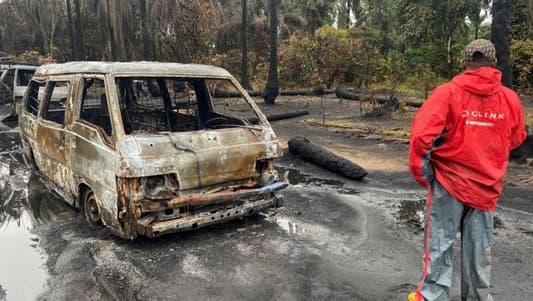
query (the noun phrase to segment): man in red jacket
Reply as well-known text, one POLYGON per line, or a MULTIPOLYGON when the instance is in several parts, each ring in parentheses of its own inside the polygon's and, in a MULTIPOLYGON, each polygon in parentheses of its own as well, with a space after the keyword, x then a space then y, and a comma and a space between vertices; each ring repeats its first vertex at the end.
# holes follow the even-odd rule
POLYGON ((467 45, 464 52, 464 72, 454 77, 452 81, 435 89, 414 118, 411 132, 409 168, 416 181, 429 189, 426 207, 424 265, 422 278, 416 290, 408 296, 408 301, 420 301, 449 300, 452 281, 452 251, 457 232, 461 230, 462 273, 461 300, 474 300, 493 301, 489 292, 490 272, 490 246, 492 242, 493 216, 497 201, 501 194, 504 174, 508 164, 509 151, 520 145, 526 137, 524 115, 520 100, 513 91, 501 85, 501 72, 494 68, 496 63, 494 44, 487 40, 475 40, 467 45))

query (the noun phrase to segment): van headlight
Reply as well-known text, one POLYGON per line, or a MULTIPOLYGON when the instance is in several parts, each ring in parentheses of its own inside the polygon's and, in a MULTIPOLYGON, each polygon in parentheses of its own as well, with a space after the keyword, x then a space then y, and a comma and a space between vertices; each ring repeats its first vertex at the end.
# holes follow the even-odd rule
POLYGON ((260 186, 264 186, 270 184, 279 180, 278 174, 274 167, 273 159, 263 159, 261 160, 257 160, 256 163, 256 171, 258 175, 258 182, 260 186))
POLYGON ((178 195, 179 191, 179 185, 176 174, 164 174, 166 175, 161 175, 144 177, 140 178, 141 188, 145 198, 152 199, 166 199, 174 197, 178 195))

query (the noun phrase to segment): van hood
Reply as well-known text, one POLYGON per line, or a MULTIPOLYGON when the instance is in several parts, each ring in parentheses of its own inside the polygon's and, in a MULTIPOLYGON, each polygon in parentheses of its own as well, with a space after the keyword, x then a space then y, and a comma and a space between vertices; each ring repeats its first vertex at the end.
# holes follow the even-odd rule
POLYGON ((279 157, 283 154, 281 147, 272 129, 266 127, 261 130, 245 128, 233 128, 229 129, 207 130, 189 132, 181 132, 151 135, 144 135, 128 136, 117 143, 117 149, 122 158, 117 167, 117 175, 125 177, 142 177, 166 174, 176 173, 181 190, 191 189, 255 177, 257 160, 279 157))

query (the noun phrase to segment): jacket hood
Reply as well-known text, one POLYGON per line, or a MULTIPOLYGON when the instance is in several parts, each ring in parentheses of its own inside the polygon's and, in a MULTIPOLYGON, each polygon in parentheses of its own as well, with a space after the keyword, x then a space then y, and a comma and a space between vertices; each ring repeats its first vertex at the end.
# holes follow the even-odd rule
POLYGON ((474 94, 486 96, 495 94, 500 90, 501 86, 501 79, 502 75, 500 71, 494 68, 490 67, 483 67, 473 70, 468 70, 458 75, 453 78, 452 82, 462 88, 474 94))

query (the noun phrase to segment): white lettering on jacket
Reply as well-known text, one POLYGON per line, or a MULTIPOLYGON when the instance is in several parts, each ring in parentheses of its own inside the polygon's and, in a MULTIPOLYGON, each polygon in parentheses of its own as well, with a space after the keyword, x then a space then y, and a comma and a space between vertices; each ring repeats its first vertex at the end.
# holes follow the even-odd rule
POLYGON ((479 111, 472 111, 464 110, 460 117, 466 118, 475 119, 478 120, 465 120, 466 125, 474 126, 489 127, 494 127, 495 123, 490 121, 499 120, 505 120, 505 114, 487 111, 483 112, 479 111), (483 120, 485 121, 480 121, 479 119, 483 120))
POLYGON ((505 118, 505 114, 486 111, 485 112, 477 111, 472 111, 464 110, 461 116, 464 117, 468 117, 481 118, 497 120, 504 120, 505 118))

